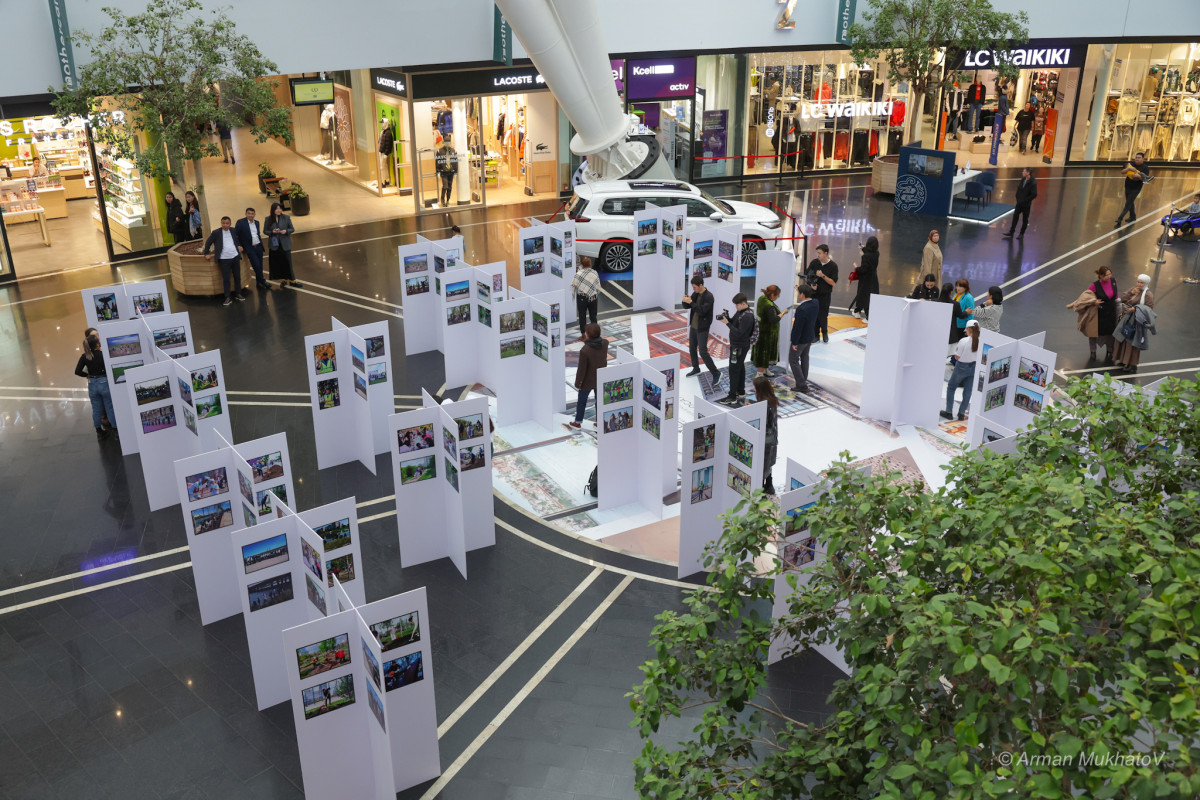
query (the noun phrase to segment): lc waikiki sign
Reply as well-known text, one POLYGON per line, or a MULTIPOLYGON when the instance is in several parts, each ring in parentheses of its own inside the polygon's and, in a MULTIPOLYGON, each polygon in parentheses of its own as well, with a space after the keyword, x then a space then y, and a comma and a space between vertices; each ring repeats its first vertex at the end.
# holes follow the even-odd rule
POLYGON ((1004 50, 966 50, 960 67, 968 69, 990 69, 1001 64, 1008 64, 1021 68, 1073 68, 1082 67, 1086 48, 1055 41, 1048 42, 1034 40, 1026 46, 1004 50))
POLYGON ((882 116, 890 116, 894 105, 892 101, 884 102, 835 102, 814 104, 810 103, 801 104, 801 119, 815 119, 845 117, 882 116))

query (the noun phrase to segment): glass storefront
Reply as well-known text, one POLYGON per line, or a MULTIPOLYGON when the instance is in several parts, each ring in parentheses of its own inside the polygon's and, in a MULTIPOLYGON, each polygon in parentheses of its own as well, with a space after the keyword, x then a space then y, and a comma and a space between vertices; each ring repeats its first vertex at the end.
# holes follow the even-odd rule
POLYGON ((1080 98, 1077 111, 1078 123, 1073 126, 1070 144, 1070 160, 1085 162, 1125 162, 1141 151, 1153 162, 1200 163, 1200 42, 1174 43, 1127 43, 1092 45, 1088 47, 1082 82, 1087 89, 1080 98))
POLYGON ((696 179, 735 178, 741 176, 743 159, 739 157, 746 152, 747 60, 746 55, 706 55, 697 58, 696 81, 696 116, 700 129, 695 148, 693 175, 696 179))
POLYGON ((689 182, 692 178, 692 155, 694 134, 697 130, 696 97, 696 59, 692 57, 645 60, 627 60, 625 67, 625 89, 627 112, 637 116, 641 124, 654 135, 661 149, 662 157, 679 179, 689 182))

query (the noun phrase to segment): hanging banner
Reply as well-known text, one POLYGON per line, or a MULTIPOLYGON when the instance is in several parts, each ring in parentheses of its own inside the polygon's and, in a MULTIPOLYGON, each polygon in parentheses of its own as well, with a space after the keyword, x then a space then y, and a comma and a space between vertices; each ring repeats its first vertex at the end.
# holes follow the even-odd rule
POLYGON ((997 112, 994 116, 992 131, 992 138, 989 159, 989 164, 995 167, 998 163, 998 153, 1003 134, 1004 117, 997 112))
POLYGON ((66 0, 49 0, 50 9, 54 35, 55 48, 63 81, 64 90, 69 91, 76 89, 76 73, 69 25, 67 19, 66 0))
POLYGON ((851 44, 849 32, 849 28, 854 22, 856 10, 856 0, 838 0, 838 10, 835 39, 838 44, 848 46, 851 44))
POLYGON ((1043 163, 1050 164, 1054 156, 1055 142, 1059 113, 1059 109, 1051 109, 1046 113, 1045 126, 1042 143, 1042 157, 1043 163))
POLYGON ((505 19, 499 7, 494 5, 494 27, 493 50, 493 60, 511 67, 513 63, 512 51, 512 30, 510 25, 505 19))
POLYGON ((702 155, 705 160, 701 163, 701 172, 704 177, 724 174, 725 166, 720 159, 726 155, 727 145, 728 110, 710 110, 703 113, 702 124, 702 155))

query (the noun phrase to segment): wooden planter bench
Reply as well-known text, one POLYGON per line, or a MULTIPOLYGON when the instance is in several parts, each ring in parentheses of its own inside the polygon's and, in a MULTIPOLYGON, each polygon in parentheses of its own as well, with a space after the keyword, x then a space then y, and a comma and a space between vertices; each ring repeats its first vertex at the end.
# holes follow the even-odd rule
MULTIPOLYGON (((202 254, 203 240, 194 240, 175 245, 167 251, 171 283, 176 292, 182 295, 205 296, 223 295, 224 291, 220 269, 215 259, 209 262, 202 254)), ((245 288, 254 286, 255 277, 248 260, 243 256, 241 260, 241 284, 245 288)))

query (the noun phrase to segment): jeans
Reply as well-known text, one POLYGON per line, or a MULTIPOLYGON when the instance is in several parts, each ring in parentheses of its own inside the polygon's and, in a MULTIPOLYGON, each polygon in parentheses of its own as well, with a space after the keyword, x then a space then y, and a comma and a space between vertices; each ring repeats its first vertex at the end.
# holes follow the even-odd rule
POLYGON ((261 246, 248 248, 244 252, 254 272, 258 284, 265 283, 263 271, 263 250, 261 246))
POLYGON ((796 346, 790 347, 788 360, 795 383, 795 390, 803 393, 809 391, 808 380, 811 342, 796 346))
POLYGON ((959 416, 964 415, 971 397, 973 389, 973 380, 977 362, 968 362, 959 361, 955 366, 948 383, 945 412, 952 413, 954 397, 958 387, 962 385, 962 397, 958 412, 959 416))
POLYGON ((231 297, 231 281, 234 291, 240 293, 242 289, 241 284, 241 259, 239 255, 237 258, 227 259, 217 259, 221 272, 225 299, 231 297))
POLYGON ((580 295, 576 297, 578 323, 580 328, 581 336, 584 332, 586 322, 597 323, 598 297, 587 298, 586 296, 580 295))
POLYGON ((1134 208, 1134 203, 1137 197, 1137 193, 1130 194, 1126 192, 1125 199, 1125 204, 1120 214, 1116 220, 1119 225, 1124 218, 1128 213, 1130 223, 1136 220, 1136 214, 1134 208))
POLYGON ((702 330, 689 327, 689 352, 693 369, 699 370, 702 358, 704 364, 715 377, 720 374, 708 350, 708 340, 709 332, 707 328, 702 330))
POLYGON ((982 104, 969 104, 969 120, 967 129, 971 131, 979 131, 982 104))
POLYGON ((1018 130, 1019 151, 1024 154, 1027 150, 1028 144, 1028 140, 1030 133, 1028 130, 1018 130))
POLYGON ((729 390, 728 395, 732 397, 744 397, 746 393, 745 388, 745 362, 749 349, 748 345, 731 345, 729 365, 729 390))
POLYGON ((576 423, 581 423, 584 418, 589 395, 595 393, 596 389, 579 389, 578 392, 575 419, 576 423))
POLYGON ((117 421, 112 401, 109 383, 107 377, 97 377, 88 379, 88 393, 91 404, 93 421, 93 426, 98 429, 102 424, 102 417, 107 416, 111 425, 115 430, 117 421))
POLYGON ((452 189, 455 173, 440 173, 441 186, 439 196, 439 201, 442 206, 448 206, 451 201, 452 189))

